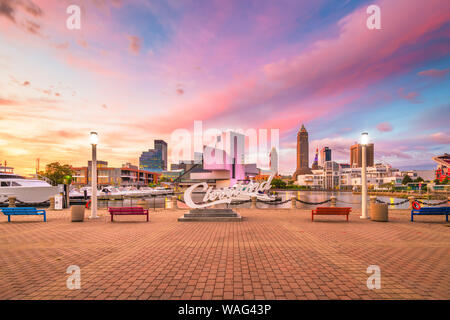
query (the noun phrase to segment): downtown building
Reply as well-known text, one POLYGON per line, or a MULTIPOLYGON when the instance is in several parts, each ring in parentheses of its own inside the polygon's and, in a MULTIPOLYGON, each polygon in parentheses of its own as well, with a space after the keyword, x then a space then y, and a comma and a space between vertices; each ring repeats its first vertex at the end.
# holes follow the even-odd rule
MULTIPOLYGON (((351 167, 360 168, 362 167, 362 145, 360 144, 355 144, 350 147, 350 163, 351 167)), ((366 161, 367 167, 373 167, 374 165, 374 143, 370 143, 366 145, 366 161)))
POLYGON ((323 168, 325 164, 325 162, 333 160, 332 159, 332 153, 330 148, 328 147, 323 147, 320 152, 320 166, 323 168))
POLYGON ((431 158, 437 163, 437 167, 435 171, 435 177, 439 182, 443 182, 445 179, 450 180, 450 154, 445 153, 442 155, 431 158))
POLYGON ((278 175, 279 169, 279 161, 277 149, 273 146, 269 154, 269 168, 267 169, 259 169, 259 175, 262 176, 278 175))
MULTIPOLYGON (((97 161, 97 184, 99 187, 108 186, 114 186, 118 187, 123 186, 149 186, 149 184, 157 183, 160 173, 150 172, 141 170, 136 166, 129 163, 123 164, 121 168, 108 167, 108 161, 97 161)), ((79 186, 90 186, 92 182, 92 162, 88 160, 88 166, 84 167, 71 167, 74 172, 72 183, 72 185, 79 186)))
POLYGON ((297 180, 297 176, 307 174, 313 173, 309 167, 309 135, 303 123, 300 129, 297 134, 297 141, 296 164, 296 170, 293 175, 294 180, 297 180))
POLYGON ((170 167, 173 171, 182 169, 184 172, 174 182, 186 187, 199 182, 205 182, 217 188, 228 187, 240 182, 249 181, 250 178, 258 175, 259 171, 256 164, 245 164, 245 135, 231 131, 227 131, 217 136, 213 146, 203 146, 203 153, 194 154, 194 160, 182 161, 178 164, 174 164, 170 167))
POLYGON ((154 140, 154 149, 150 149, 147 151, 143 151, 139 159, 139 169, 151 172, 160 172, 168 170, 167 163, 167 158, 168 149, 167 144, 164 140, 154 140))
MULTIPOLYGON (((361 188, 362 181, 361 176, 362 167, 351 167, 347 165, 342 166, 338 163, 334 161, 325 161, 323 169, 314 170, 309 174, 299 175, 295 184, 302 186, 306 186, 312 189, 325 190, 356 190, 361 188)), ((401 185, 403 177, 402 173, 397 169, 385 164, 376 164, 375 166, 367 167, 367 181, 369 188, 378 189, 383 185, 388 183, 396 185, 401 185)))

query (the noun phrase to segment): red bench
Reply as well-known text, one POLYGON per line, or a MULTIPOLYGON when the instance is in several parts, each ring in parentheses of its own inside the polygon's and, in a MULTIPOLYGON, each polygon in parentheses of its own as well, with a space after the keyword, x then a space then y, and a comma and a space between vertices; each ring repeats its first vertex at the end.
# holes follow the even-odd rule
POLYGON ((319 207, 314 210, 312 210, 311 217, 311 221, 314 221, 314 215, 346 215, 346 221, 348 221, 348 216, 351 212, 351 208, 349 207, 319 207))
POLYGON ((146 215, 147 217, 147 222, 149 221, 148 210, 144 209, 141 207, 109 207, 108 210, 111 216, 111 222, 113 222, 113 216, 116 215, 146 215))

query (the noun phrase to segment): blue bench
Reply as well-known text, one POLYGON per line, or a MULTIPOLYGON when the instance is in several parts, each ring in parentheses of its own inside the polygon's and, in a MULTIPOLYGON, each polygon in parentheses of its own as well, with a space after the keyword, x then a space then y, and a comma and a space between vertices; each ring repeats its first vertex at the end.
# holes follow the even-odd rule
POLYGON ((448 216, 450 213, 450 207, 423 207, 418 210, 412 209, 411 212, 411 221, 415 221, 413 219, 414 215, 446 215, 446 222, 448 222, 448 216))
POLYGON ((44 219, 44 222, 46 222, 46 211, 44 210, 37 210, 36 208, 32 207, 10 207, 6 208, 1 208, 1 210, 3 214, 8 216, 8 222, 12 221, 10 219, 12 215, 43 215, 44 219))

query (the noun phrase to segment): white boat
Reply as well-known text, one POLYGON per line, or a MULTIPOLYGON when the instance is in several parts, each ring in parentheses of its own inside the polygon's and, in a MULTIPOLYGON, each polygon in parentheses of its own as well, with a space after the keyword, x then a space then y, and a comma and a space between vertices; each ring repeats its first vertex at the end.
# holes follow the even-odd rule
MULTIPOLYGON (((150 187, 142 187, 139 189, 133 186, 121 187, 105 186, 98 190, 97 195, 100 196, 108 195, 111 196, 123 196, 140 197, 153 196, 160 195, 173 194, 173 189, 161 187, 152 188, 150 187)), ((92 188, 88 186, 78 189, 72 188, 69 193, 70 198, 84 198, 84 192, 86 189, 87 197, 91 197, 92 193, 92 188)))
POLYGON ((169 188, 160 187, 156 187, 154 188, 153 189, 153 194, 160 195, 172 194, 173 192, 173 190, 169 188))
MULTIPOLYGON (((277 200, 276 197, 267 195, 268 194, 262 193, 257 195, 257 200, 264 201, 275 201, 277 200)), ((242 201, 246 201, 251 200, 251 196, 253 195, 249 195, 244 193, 237 196, 233 199, 236 202, 242 201)))
POLYGON ((84 198, 84 193, 77 189, 73 188, 69 191, 69 197, 72 198, 84 198))
POLYGON ((42 180, 34 179, 27 179, 21 176, 11 173, 6 173, 0 172, 0 202, 4 202, 8 200, 8 197, 14 196, 18 202, 29 203, 41 203, 49 200, 49 198, 59 194, 58 187, 54 187, 42 180))

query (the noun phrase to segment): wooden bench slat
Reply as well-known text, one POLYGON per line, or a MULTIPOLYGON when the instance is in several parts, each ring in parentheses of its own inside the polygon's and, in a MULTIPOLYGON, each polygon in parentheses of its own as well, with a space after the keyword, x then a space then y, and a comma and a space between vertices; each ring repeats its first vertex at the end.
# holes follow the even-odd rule
POLYGON ((351 212, 351 208, 349 207, 316 207, 318 208, 312 210, 311 215, 311 221, 314 221, 314 215, 346 215, 346 221, 348 221, 348 216, 351 212))
POLYGON ((116 215, 146 215, 147 217, 147 221, 149 221, 148 212, 148 210, 141 207, 109 207, 108 210, 111 216, 111 221, 113 221, 113 216, 116 215))
POLYGON ((450 213, 450 207, 423 207, 419 209, 418 210, 414 209, 411 210, 411 220, 413 223, 414 219, 414 215, 446 215, 446 222, 448 222, 448 216, 450 213))
POLYGON ((11 216, 14 215, 43 215, 44 219, 44 222, 46 222, 46 211, 42 209, 38 210, 37 208, 31 207, 9 207, 7 208, 1 208, 1 210, 3 214, 8 216, 8 222, 12 221, 11 220, 11 216))

